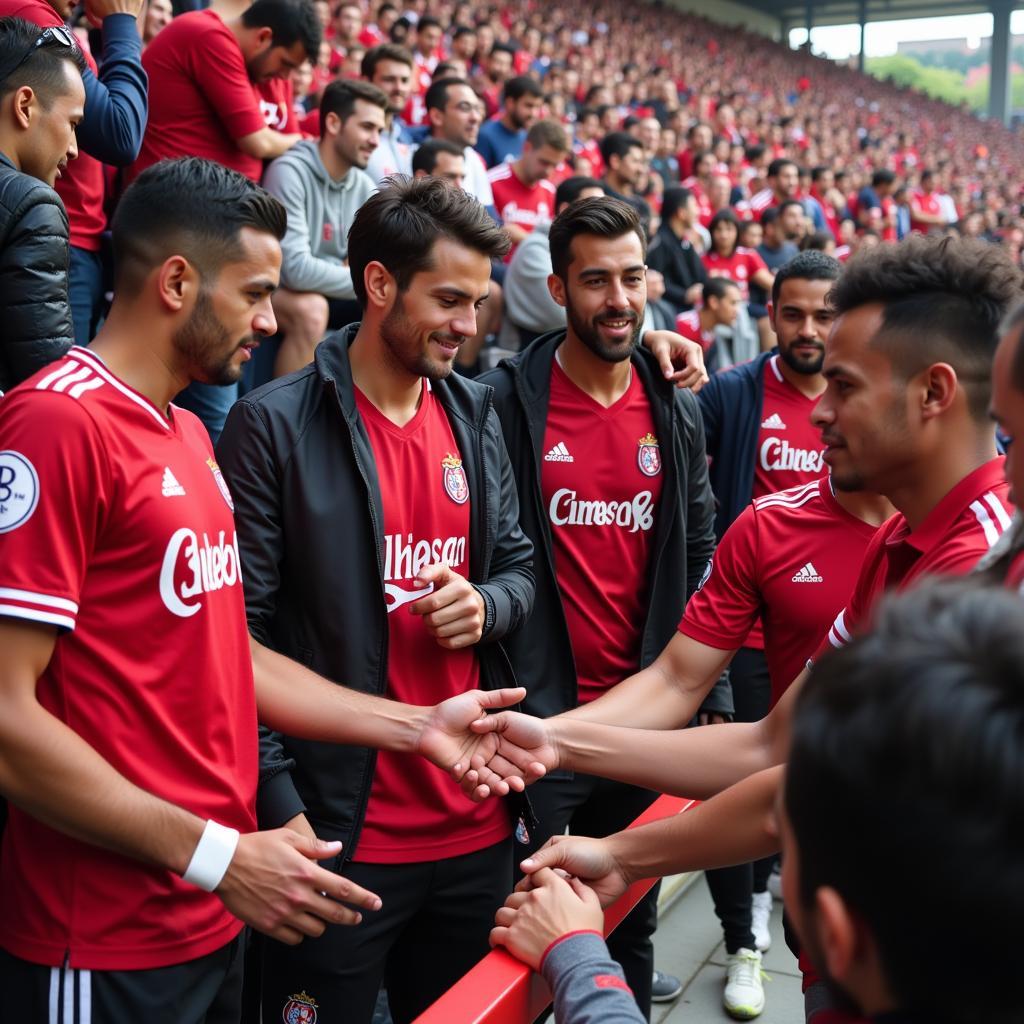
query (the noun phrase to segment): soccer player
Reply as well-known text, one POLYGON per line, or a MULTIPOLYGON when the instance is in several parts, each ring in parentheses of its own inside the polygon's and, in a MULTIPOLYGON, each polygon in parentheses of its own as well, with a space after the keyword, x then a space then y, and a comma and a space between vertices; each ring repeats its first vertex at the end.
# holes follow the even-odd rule
MULTIPOLYGON (((526 350, 482 379, 495 387, 495 400, 522 503, 521 521, 537 552, 538 598, 533 616, 507 643, 514 670, 528 692, 526 707, 532 714, 551 715, 589 703, 644 664, 667 643, 711 556, 713 511, 699 413, 691 393, 674 389, 637 345, 646 301, 643 236, 633 209, 618 200, 602 197, 580 200, 566 207, 550 227, 551 295, 565 310, 566 327, 538 338, 526 350)), ((532 849, 566 828, 605 833, 622 828, 656 797, 650 790, 602 782, 592 774, 543 780, 530 794, 540 824, 529 837, 532 849)), ((614 942, 642 1010, 649 1011, 654 973, 651 937, 656 926, 656 896, 653 892, 617 931, 614 942)), ((709 715, 731 712, 727 698, 716 697, 701 709, 709 715)), ((667 999, 679 993, 677 981, 661 993, 667 999)))
POLYGON ((0 858, 0 1021, 131 1021, 237 1021, 243 922, 292 944, 359 917, 354 908, 375 909, 380 900, 315 862, 338 859, 341 845, 283 829, 256 833, 257 715, 274 727, 331 743, 365 743, 428 754, 448 769, 468 754, 466 726, 481 710, 523 692, 466 694, 438 709, 409 707, 329 683, 247 635, 231 495, 201 424, 170 401, 189 380, 235 381, 259 338, 276 330, 269 299, 278 279, 286 214, 278 202, 238 174, 210 162, 193 159, 161 163, 141 176, 121 199, 113 226, 117 297, 93 348, 74 350, 7 394, 0 406, 0 790, 12 804, 0 858))
POLYGON ((516 246, 523 241, 539 222, 554 220, 556 187, 548 180, 551 174, 568 152, 568 140, 564 129, 557 122, 544 120, 534 123, 527 132, 521 154, 517 159, 494 166, 488 173, 496 211, 513 244, 509 259, 516 246))
MULTIPOLYGON (((1018 600, 996 590, 945 582, 886 602, 873 631, 815 667, 798 702, 784 796, 778 803, 787 909, 798 935, 839 1001, 877 1024, 921 1024, 940 1020, 954 1024, 1016 1019, 1019 999, 1007 981, 1016 967, 1013 943, 991 941, 1012 934, 1024 908, 1015 833, 1022 815, 1020 730, 1024 727, 1024 613, 1018 600), (941 933, 947 955, 939 959, 921 936, 941 933), (963 878, 963 863, 981 864, 985 867, 963 878)), ((564 1024, 641 1024, 621 973, 601 939, 601 906, 626 879, 613 879, 614 868, 590 890, 577 879, 565 880, 549 869, 538 870, 533 891, 514 893, 500 912, 491 938, 544 975, 554 993, 556 1018, 564 1024)), ((640 866, 640 877, 656 870, 651 857, 640 866)))
MULTIPOLYGON (((362 206, 349 233, 349 267, 363 311, 361 322, 326 337, 307 370, 271 383, 240 400, 231 413, 218 453, 236 498, 239 542, 250 631, 269 645, 367 693, 428 705, 477 685, 490 689, 512 681, 502 644, 529 614, 534 592, 531 545, 520 529, 515 486, 488 390, 451 372, 459 346, 476 333, 476 313, 488 293, 491 258, 504 255, 508 238, 471 196, 431 176, 388 186, 362 206)), ((264 737, 259 817, 267 826, 285 823, 343 840, 345 874, 380 893, 385 908, 357 930, 334 928, 301 950, 268 941, 263 963, 262 1004, 264 1019, 278 1019, 299 991, 311 996, 324 1019, 369 1024, 382 980, 387 982, 392 1017, 399 1024, 412 1020, 486 952, 489 923, 508 890, 513 869, 512 833, 519 810, 498 799, 471 809, 444 774, 400 754, 375 754, 365 746, 310 743, 286 724, 264 737)))
MULTIPOLYGON (((850 262, 830 297, 836 319, 829 338, 823 371, 829 385, 814 411, 835 489, 883 493, 899 511, 870 541, 852 595, 836 618, 823 647, 841 646, 852 634, 869 628, 872 607, 885 589, 905 589, 926 575, 967 573, 1010 525, 1010 504, 988 412, 990 368, 1002 314, 1021 297, 1022 275, 1005 253, 978 241, 914 237, 900 244, 868 251, 850 262)), ((545 723, 507 716, 479 727, 507 727, 512 742, 536 747, 549 741, 547 767, 597 772, 640 785, 699 796, 715 793, 749 774, 763 773, 723 795, 702 820, 692 851, 729 841, 725 833, 703 832, 727 819, 740 842, 730 847, 762 855, 778 847, 763 828, 765 800, 770 805, 778 773, 767 770, 785 759, 794 686, 761 723, 709 727, 689 733, 638 732, 635 727, 656 724, 622 716, 620 708, 632 706, 663 720, 683 720, 704 696, 712 678, 689 658, 679 657, 687 645, 677 636, 653 666, 604 697, 609 720, 635 728, 615 730, 561 716, 545 723), (740 809, 749 817, 740 825, 729 816, 740 809)), ((605 710, 594 702, 587 714, 595 718, 605 710)), ((738 858, 713 856, 706 863, 725 863, 738 858)), ((556 856, 547 855, 542 864, 560 863, 556 856)))

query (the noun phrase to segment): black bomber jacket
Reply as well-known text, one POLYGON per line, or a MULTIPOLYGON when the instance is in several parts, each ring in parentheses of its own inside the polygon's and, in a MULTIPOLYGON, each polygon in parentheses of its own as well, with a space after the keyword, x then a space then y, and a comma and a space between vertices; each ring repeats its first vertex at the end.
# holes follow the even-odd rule
MULTIPOLYGON (((249 630, 258 641, 334 681, 364 692, 384 694, 387 675, 388 631, 381 553, 384 541, 379 484, 370 443, 356 409, 348 352, 358 324, 326 336, 309 367, 252 391, 232 407, 216 451, 233 495, 249 630)), ((487 625, 477 651, 483 689, 517 685, 501 642, 528 618, 533 602, 532 546, 519 527, 519 507, 512 471, 492 402, 492 390, 454 374, 432 386, 448 417, 461 453, 471 496, 470 579, 485 600, 487 625)), ((258 815, 261 828, 276 827, 304 810, 319 837, 343 842, 345 860, 355 853, 374 774, 375 750, 301 740, 261 728, 258 815)))

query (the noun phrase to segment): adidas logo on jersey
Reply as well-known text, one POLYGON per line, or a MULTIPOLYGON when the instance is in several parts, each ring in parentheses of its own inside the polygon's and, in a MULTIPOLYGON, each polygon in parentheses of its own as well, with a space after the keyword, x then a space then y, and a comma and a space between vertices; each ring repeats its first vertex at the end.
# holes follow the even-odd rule
POLYGON ((819 583, 823 582, 823 578, 817 571, 811 562, 807 562, 792 578, 792 582, 797 583, 819 583))
POLYGON ((761 427, 764 429, 787 429, 785 424, 777 413, 774 413, 762 422, 761 427))
POLYGON ((177 480, 169 467, 165 467, 162 482, 162 493, 164 497, 179 496, 185 496, 186 493, 184 488, 177 480))
POLYGON ((552 462, 573 463, 574 459, 568 450, 564 442, 558 442, 544 457, 544 461, 552 462))

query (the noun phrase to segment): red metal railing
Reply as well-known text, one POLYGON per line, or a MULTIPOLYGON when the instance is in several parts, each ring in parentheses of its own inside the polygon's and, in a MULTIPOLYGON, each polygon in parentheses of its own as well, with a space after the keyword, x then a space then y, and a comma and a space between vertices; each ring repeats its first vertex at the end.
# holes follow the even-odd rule
MULTIPOLYGON (((489 954, 416 1019, 415 1024, 529 1024, 551 1003, 551 994, 542 977, 503 950, 495 950, 489 954)), ((605 913, 605 934, 610 933, 655 883, 656 879, 646 879, 633 884, 605 913)), ((662 796, 628 827, 634 827, 692 809, 698 801, 662 796)))

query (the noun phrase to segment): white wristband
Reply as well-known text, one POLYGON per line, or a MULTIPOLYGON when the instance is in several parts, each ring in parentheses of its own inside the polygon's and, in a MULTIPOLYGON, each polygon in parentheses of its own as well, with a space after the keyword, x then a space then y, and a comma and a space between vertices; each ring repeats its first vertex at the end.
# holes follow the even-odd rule
POLYGON ((221 882, 233 858, 239 839, 239 831, 221 825, 213 820, 208 820, 183 877, 184 880, 208 892, 213 892, 221 882))

